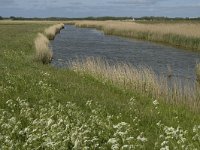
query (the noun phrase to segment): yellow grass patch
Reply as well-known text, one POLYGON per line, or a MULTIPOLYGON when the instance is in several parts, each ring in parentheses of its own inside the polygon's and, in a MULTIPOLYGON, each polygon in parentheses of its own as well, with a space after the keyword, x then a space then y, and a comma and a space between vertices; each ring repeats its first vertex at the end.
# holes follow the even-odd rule
POLYGON ((45 34, 49 40, 53 40, 55 38, 56 34, 60 32, 60 30, 64 28, 64 24, 60 23, 55 25, 48 27, 50 28, 45 29, 44 34, 45 32, 45 34))
POLYGON ((53 53, 52 54, 52 50, 49 47, 49 41, 46 36, 40 33, 38 33, 38 34, 34 42, 35 42, 36 54, 36 59, 43 62, 45 64, 47 64, 51 62, 53 53))

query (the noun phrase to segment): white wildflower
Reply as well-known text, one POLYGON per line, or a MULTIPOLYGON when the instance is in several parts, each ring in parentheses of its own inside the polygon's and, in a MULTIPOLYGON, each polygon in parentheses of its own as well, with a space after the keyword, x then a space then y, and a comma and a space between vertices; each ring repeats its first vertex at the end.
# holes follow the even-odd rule
POLYGON ((117 140, 114 138, 112 138, 108 140, 108 143, 113 144, 117 143, 117 140))
POLYGON ((153 106, 154 104, 155 106, 159 104, 160 103, 156 100, 154 100, 153 102, 153 106))
POLYGON ((169 146, 165 146, 165 147, 160 148, 160 150, 169 150, 169 146))
POLYGON ((123 126, 127 126, 129 124, 125 122, 121 122, 121 123, 116 124, 118 125, 113 125, 113 128, 122 128, 123 126))
POLYGON ((112 145, 111 149, 114 150, 119 150, 119 146, 120 148, 119 144, 116 144, 112 145))
POLYGON ((161 144, 161 146, 163 146, 169 143, 167 142, 169 141, 163 141, 161 144))
POLYGON ((52 118, 51 120, 50 118, 47 123, 47 126, 50 126, 53 122, 52 118))
POLYGON ((129 147, 129 145, 124 145, 120 148, 123 150, 124 149, 128 149, 129 147))
POLYGON ((148 141, 147 138, 146 138, 141 135, 140 134, 137 138, 138 141, 144 142, 148 141))

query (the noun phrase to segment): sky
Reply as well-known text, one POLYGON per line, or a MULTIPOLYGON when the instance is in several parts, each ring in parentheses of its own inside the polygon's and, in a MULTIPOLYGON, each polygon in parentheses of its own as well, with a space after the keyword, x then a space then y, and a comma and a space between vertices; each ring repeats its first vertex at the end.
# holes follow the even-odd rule
POLYGON ((97 16, 95 17, 102 16, 126 16, 131 17, 154 16, 178 17, 200 17, 200 0, 0 0, 0 16, 7 17, 13 16, 30 17, 78 17, 97 16))

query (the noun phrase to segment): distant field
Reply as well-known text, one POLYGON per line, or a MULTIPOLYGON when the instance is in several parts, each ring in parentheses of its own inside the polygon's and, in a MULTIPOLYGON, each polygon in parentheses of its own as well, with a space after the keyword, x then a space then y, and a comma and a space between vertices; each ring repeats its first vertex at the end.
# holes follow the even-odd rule
POLYGON ((58 22, 24 22, 0 21, 0 120, 0 149, 138 149, 200 149, 200 123, 199 112, 191 110, 187 106, 177 105, 172 105, 161 98, 157 99, 140 94, 133 90, 121 87, 114 84, 108 80, 103 80, 100 78, 93 77, 90 73, 76 72, 72 70, 55 68, 48 64, 45 65, 41 62, 35 60, 36 54, 36 49, 34 41, 39 32, 44 33, 45 29, 58 22))
POLYGON ((77 26, 82 27, 91 27, 99 29, 105 32, 106 34, 115 35, 126 37, 139 39, 151 41, 158 42, 171 45, 177 47, 179 47, 191 50, 200 50, 200 23, 196 22, 178 22, 174 23, 164 22, 166 23, 156 22, 152 23, 147 21, 147 22, 115 21, 75 21, 69 23, 73 23, 77 26))

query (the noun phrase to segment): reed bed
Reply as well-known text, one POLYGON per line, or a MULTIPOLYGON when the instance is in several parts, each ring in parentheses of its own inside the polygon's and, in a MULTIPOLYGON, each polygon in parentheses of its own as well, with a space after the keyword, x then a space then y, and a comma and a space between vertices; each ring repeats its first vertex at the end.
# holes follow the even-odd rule
POLYGON ((135 22, 112 21, 111 21, 75 21, 73 22, 76 26, 81 27, 87 27, 96 28, 101 30, 105 32, 105 34, 115 35, 127 37, 131 38, 135 38, 145 40, 164 43, 169 44, 173 46, 180 47, 193 50, 200 50, 200 24, 198 23, 167 23, 147 24, 143 24, 135 22))
POLYGON ((47 37, 43 34, 42 33, 38 33, 38 34, 35 40, 36 57, 37 60, 43 62, 43 64, 47 64, 51 62, 53 54, 52 50, 49 47, 49 41, 47 37))
POLYGON ((169 79, 164 76, 158 76, 151 68, 142 66, 140 67, 135 67, 127 64, 123 64, 111 65, 108 61, 97 58, 90 57, 85 59, 78 59, 74 61, 70 62, 70 65, 73 70, 77 71, 91 74, 96 77, 97 77, 106 81, 110 81, 115 84, 126 89, 130 89, 135 91, 141 94, 151 96, 157 99, 164 99, 168 102, 175 104, 182 104, 187 105, 193 109, 198 110, 199 108, 199 87, 193 87, 190 85, 181 85, 181 83, 178 79, 174 80, 169 84, 169 79))
POLYGON ((49 48, 50 43, 49 40, 53 40, 55 38, 56 34, 60 32, 60 30, 64 28, 64 24, 60 23, 49 27, 46 29, 45 28, 44 34, 40 33, 39 32, 35 40, 36 57, 37 60, 43 62, 41 63, 46 64, 50 63, 53 57, 53 53, 50 47, 49 48))
POLYGON ((60 23, 55 25, 48 27, 50 28, 45 29, 44 34, 45 32, 45 34, 49 40, 53 40, 55 38, 56 34, 60 32, 60 30, 64 28, 64 24, 60 23))

